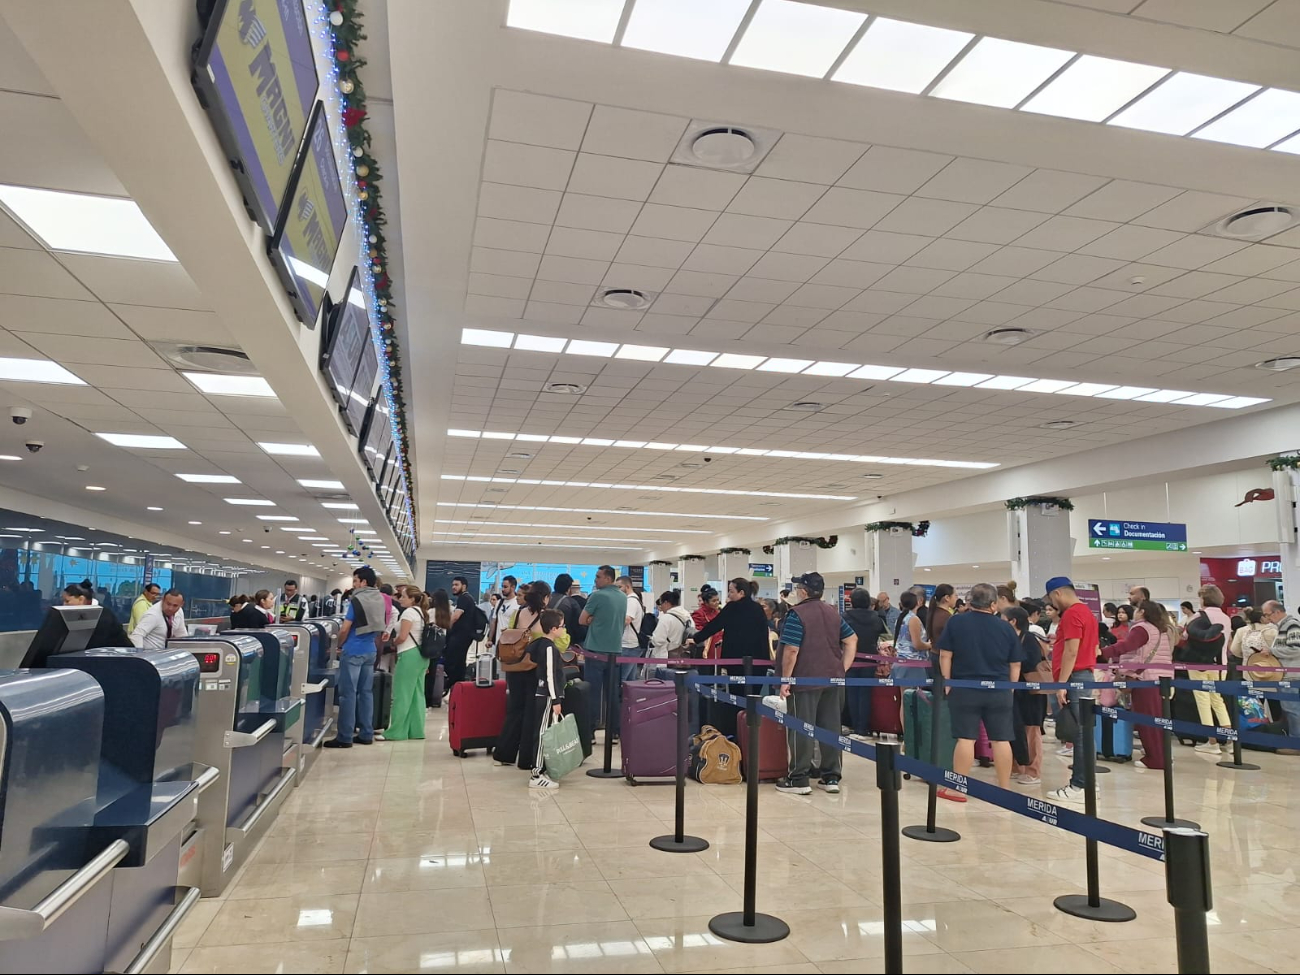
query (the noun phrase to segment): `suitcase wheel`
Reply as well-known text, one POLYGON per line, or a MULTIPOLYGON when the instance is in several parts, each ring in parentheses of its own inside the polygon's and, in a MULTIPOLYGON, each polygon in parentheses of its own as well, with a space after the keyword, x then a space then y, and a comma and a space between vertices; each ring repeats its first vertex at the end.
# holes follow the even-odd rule
POLYGON ((992 767, 993 763, 990 759, 985 758, 981 758, 978 763, 981 768, 987 768, 992 767))
POLYGON ((629 775, 625 777, 629 785, 634 787, 638 785, 638 782, 631 776, 629 775))
POLYGON ((464 758, 466 753, 462 750, 453 749, 453 755, 460 758, 464 758))

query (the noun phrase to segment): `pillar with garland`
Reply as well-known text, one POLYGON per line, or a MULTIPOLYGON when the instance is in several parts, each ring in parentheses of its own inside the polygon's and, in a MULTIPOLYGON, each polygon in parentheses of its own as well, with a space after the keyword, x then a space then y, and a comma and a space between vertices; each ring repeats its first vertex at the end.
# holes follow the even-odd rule
POLYGON ((1300 454, 1286 454, 1270 459, 1269 464, 1272 471, 1272 483, 1275 500, 1281 575, 1281 601, 1291 610, 1293 602, 1300 598, 1300 521, 1297 517, 1297 501, 1300 497, 1300 454))
POLYGON ((682 597, 681 605, 692 613, 698 604, 699 593, 706 580, 706 568, 704 556, 688 555, 681 559, 678 566, 678 576, 682 597))
POLYGON ((659 594, 674 588, 671 577, 672 566, 668 561, 653 561, 647 566, 646 581, 647 590, 653 592, 657 598, 659 594))
POLYGON ((727 548, 721 550, 718 557, 719 569, 719 577, 724 583, 734 578, 750 578, 749 564, 750 550, 743 548, 727 548))
POLYGON ((1011 577, 1016 582, 1018 596, 1039 598, 1045 593, 1048 580, 1055 576, 1071 576, 1074 540, 1071 536, 1069 513, 1074 507, 1070 499, 1057 497, 1025 497, 1006 500, 1011 577))
POLYGON ((887 592, 896 603, 900 593, 911 586, 914 582, 915 560, 913 548, 916 526, 909 522, 879 522, 866 525, 867 543, 868 583, 873 592, 887 592))
POLYGON ((838 536, 830 536, 829 538, 789 537, 777 539, 774 545, 775 574, 780 590, 790 586, 791 580, 805 573, 818 571, 817 550, 833 548, 838 543, 838 536))

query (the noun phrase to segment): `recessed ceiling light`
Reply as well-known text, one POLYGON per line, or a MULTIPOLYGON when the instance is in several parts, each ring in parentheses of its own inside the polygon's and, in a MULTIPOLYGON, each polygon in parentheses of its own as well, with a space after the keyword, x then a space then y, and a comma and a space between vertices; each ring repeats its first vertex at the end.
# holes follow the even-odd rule
POLYGON ((965 54, 930 93, 937 97, 1010 109, 1018 104, 1074 56, 1074 52, 984 36, 965 54))
POLYGON ((506 21, 506 26, 600 42, 612 42, 618 27, 624 5, 623 0, 511 0, 506 21))
POLYGON ((850 374, 849 378, 880 380, 888 380, 904 371, 901 367, 889 367, 873 365, 863 365, 850 374))
POLYGON ((806 369, 813 364, 813 360, 790 358, 770 358, 759 367, 759 371, 783 373, 799 373, 806 369))
POLYGON ((1230 399, 1209 404, 1209 406, 1214 408, 1237 409, 1258 405, 1271 402, 1271 399, 1253 397, 1239 396, 1230 398, 1230 399))
POLYGON ((0 380, 10 381, 74 385, 86 385, 85 382, 57 363, 49 360, 7 357, 0 357, 0 380))
POLYGON ((719 355, 709 364, 713 367, 728 368, 747 370, 752 370, 765 361, 766 356, 734 353, 724 353, 719 355))
POLYGON ((514 338, 514 333, 502 331, 471 328, 463 328, 462 333, 462 344, 498 348, 509 348, 514 338))
POLYGON ((974 34, 877 17, 833 75, 835 81, 919 94, 966 46, 974 34))
POLYGON ((1099 122, 1107 118, 1170 73, 1171 69, 1087 55, 1083 55, 1071 64, 1026 103, 1022 108, 1026 111, 1074 119, 1099 122))
POLYGON ((1203 393, 1199 393, 1173 402, 1173 405, 1184 406, 1208 406, 1228 400, 1230 397, 1224 394, 1203 393))
POLYGON ((1074 381, 1039 379, 1019 388, 1020 392, 1051 393, 1062 392, 1075 385, 1074 381))
MULTIPOLYGON (((368 525, 369 523, 367 519, 361 518, 338 518, 338 522, 342 524, 361 525, 368 525)), ((358 531, 357 534, 364 534, 367 532, 362 532, 358 531)))
POLYGON ((14 455, 9 455, 5 454, 0 456, 0 461, 21 461, 21 457, 14 455))
POLYGON ((616 358, 636 361, 659 362, 670 350, 666 347, 655 347, 625 344, 621 346, 616 354, 616 358))
POLYGON ((89 491, 93 491, 97 492, 106 490, 106 488, 101 486, 93 485, 86 485, 85 490, 89 491))
POLYGON ((160 511, 165 510, 161 507, 157 506, 148 506, 146 510, 153 511, 160 511))
POLYGON ((299 521, 299 518, 295 516, 279 515, 257 515, 258 520, 267 521, 299 521))
POLYGON ((1261 86, 1211 77, 1187 72, 1177 72, 1109 121, 1108 124, 1173 135, 1185 135, 1257 91, 1261 86))
POLYGON ((52 250, 173 262, 177 259, 145 217, 136 203, 128 199, 5 185, 0 187, 0 202, 52 250))
POLYGON ((557 353, 562 352, 567 342, 565 338, 528 334, 520 334, 515 337, 514 346, 515 350, 544 352, 549 353, 557 353))
POLYGON ((692 365, 704 366, 709 364, 717 357, 718 353, 693 350, 678 349, 670 351, 664 362, 671 364, 692 365))
POLYGON ((494 440, 511 440, 515 439, 516 434, 503 431, 485 431, 481 434, 483 439, 494 440))
POLYGON ((1156 390, 1150 393, 1137 397, 1138 401, 1157 403, 1168 403, 1181 398, 1193 396, 1194 393, 1187 391, 1165 390, 1156 390))
POLYGON ((320 457, 317 448, 310 444, 267 442, 258 442, 258 446, 267 453, 273 455, 320 457))
POLYGON ((225 374, 200 372, 182 372, 183 376, 204 393, 215 395, 249 396, 254 397, 273 398, 277 395, 262 376, 225 374))
POLYGON ((170 436, 161 436, 114 433, 95 433, 96 436, 114 445, 129 448, 152 449, 186 449, 184 444, 170 436))
POLYGON ((1154 388, 1129 386, 1121 386, 1106 392, 1098 394, 1098 398, 1122 400, 1131 400, 1150 393, 1156 392, 1154 388))
POLYGON ((708 61, 719 61, 725 53, 735 32, 750 5, 750 0, 710 0, 706 4, 695 0, 637 0, 622 39, 622 46, 708 61))
POLYGON ((930 384, 949 373, 945 370, 914 369, 906 369, 901 373, 891 378, 895 381, 923 384, 930 384))
POLYGON ((823 403, 812 401, 799 401, 789 405, 786 409, 793 411, 806 412, 811 412, 813 413, 821 411, 824 407, 823 403))
POLYGON ((1272 371, 1285 371, 1300 367, 1300 356, 1282 356, 1262 361, 1255 364, 1254 368, 1272 371))
POLYGON ((764 0, 750 20, 729 62, 735 65, 820 78, 825 75, 866 19, 865 14, 785 0, 764 0))
POLYGON ((327 490, 343 490, 344 486, 342 482, 337 480, 311 479, 298 479, 298 483, 305 488, 327 490))
POLYGON ((952 372, 934 381, 934 385, 945 386, 972 387, 993 378, 992 374, 960 372, 952 372))
POLYGON ((619 347, 617 343, 574 339, 569 342, 565 353, 580 355, 588 355, 598 357, 609 358, 613 356, 619 347))
POLYGON ((1012 376, 997 376, 978 384, 978 388, 1009 391, 1017 389, 1034 381, 1032 378, 1012 376))
POLYGON ((802 375, 813 375, 839 378, 847 375, 857 369, 862 368, 860 364, 825 361, 818 361, 804 371, 802 375))
POLYGON ((603 306, 620 310, 638 310, 646 308, 652 301, 646 293, 635 289, 615 288, 602 291, 597 303, 603 306))
POLYGON ((350 502, 322 502, 321 506, 327 509, 350 510, 358 510, 358 504, 350 502))
POLYGON ((1065 395, 1082 396, 1098 396, 1117 387, 1113 384, 1089 383, 1079 383, 1057 391, 1065 395))
POLYGON ((225 502, 233 505, 244 506, 275 506, 274 502, 268 500, 260 499, 230 498, 224 498, 225 502))
POLYGON ((203 523, 200 521, 196 521, 192 520, 187 523, 190 525, 200 525, 203 523))
POLYGON ((1070 420, 1054 420, 1039 425, 1039 428, 1053 430, 1063 430, 1074 426, 1080 421, 1070 420))
MULTIPOLYGON (((532 453, 522 452, 512 452, 505 455, 510 459, 530 459, 534 456, 532 453)), ((521 437, 516 439, 522 439, 521 437)))
POLYGON ((218 474, 187 474, 179 473, 174 476, 189 483, 232 484, 236 484, 241 483, 239 479, 230 475, 218 474))
POLYGON ((871 479, 880 479, 884 477, 884 475, 879 473, 867 473, 860 475, 864 478, 871 479))

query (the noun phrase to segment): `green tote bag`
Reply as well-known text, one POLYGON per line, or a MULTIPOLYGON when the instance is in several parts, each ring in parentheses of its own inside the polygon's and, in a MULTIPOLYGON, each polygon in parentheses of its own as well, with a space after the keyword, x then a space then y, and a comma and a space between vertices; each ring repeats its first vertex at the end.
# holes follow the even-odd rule
POLYGON ((570 713, 546 728, 542 735, 542 753, 546 773, 551 779, 558 780, 579 767, 584 759, 576 719, 570 713))

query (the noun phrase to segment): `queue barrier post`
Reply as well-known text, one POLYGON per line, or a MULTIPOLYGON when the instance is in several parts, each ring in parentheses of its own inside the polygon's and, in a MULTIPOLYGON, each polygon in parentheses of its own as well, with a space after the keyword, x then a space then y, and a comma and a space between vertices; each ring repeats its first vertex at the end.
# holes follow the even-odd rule
POLYGON ((1163 772, 1164 808, 1164 817, 1151 816, 1142 818, 1141 823, 1155 828, 1168 829, 1180 828, 1196 830, 1200 828, 1197 822, 1176 818, 1174 812, 1173 743, 1174 738, 1171 723, 1172 678, 1167 676, 1160 677, 1161 710, 1164 726, 1162 732, 1165 762, 1163 772))
POLYGON ((603 759, 603 767, 587 769, 587 776, 606 779, 623 777, 622 770, 612 768, 614 727, 617 720, 617 707, 618 669, 617 654, 606 654, 606 667, 604 693, 605 721, 603 759))
MULTIPOLYGON (((903 828, 902 835, 915 840, 946 843, 960 840, 961 836, 956 830, 936 826, 938 782, 932 781, 928 784, 927 817, 925 826, 915 825, 903 828)), ((930 731, 930 746, 928 752, 928 761, 932 766, 940 767, 939 750, 939 740, 941 729, 941 717, 940 708, 947 706, 943 675, 936 672, 933 677, 930 731)), ((925 688, 916 688, 917 697, 924 692, 925 688)))
POLYGON ((701 837, 685 835, 685 795, 688 754, 687 740, 689 735, 688 718, 688 694, 686 681, 687 671, 681 667, 674 671, 677 706, 677 742, 675 800, 675 834, 657 836, 650 841, 649 845, 656 850, 675 853, 696 853, 709 849, 709 843, 701 837))
MULTIPOLYGON (((1086 853, 1087 894, 1074 894, 1058 896, 1054 901, 1054 906, 1063 913, 1090 920, 1106 922, 1124 922, 1136 919, 1136 912, 1130 907, 1120 902, 1100 896, 1098 847, 1096 839, 1086 838, 1086 853)), ((1094 820, 1097 814, 1096 797, 1096 761, 1094 739, 1095 727, 1094 698, 1086 691, 1080 698, 1078 706, 1083 745, 1082 750, 1076 745, 1074 759, 1076 764, 1082 762, 1085 796, 1085 814, 1094 820)))
POLYGON ((901 788, 901 779, 896 766, 897 742, 881 742, 875 745, 877 782, 881 798, 882 899, 884 910, 885 975, 900 975, 903 971, 903 939, 902 922, 899 809, 898 795, 901 788))
POLYGON ((765 944, 783 940, 790 935, 789 926, 779 918, 756 912, 756 875, 758 856, 758 844, 759 756, 761 716, 758 709, 762 699, 757 693, 746 694, 746 707, 749 754, 753 760, 746 764, 746 813, 744 898, 742 911, 719 914, 709 921, 710 932, 723 939, 746 944, 765 944))
MULTIPOLYGON (((1218 761, 1217 766, 1235 770, 1260 770, 1261 766, 1243 761, 1242 752, 1242 746, 1239 735, 1234 734, 1232 742, 1232 756, 1230 760, 1218 761)), ((1230 728, 1235 732, 1239 729, 1238 700, 1236 695, 1220 695, 1225 698, 1230 722, 1230 728)), ((1235 665, 1230 664, 1229 669, 1226 676, 1228 680, 1235 681, 1240 679, 1240 675, 1237 671, 1235 665)))
POLYGON ((1182 975, 1211 972, 1206 914, 1213 908, 1208 835, 1202 831, 1182 828, 1171 828, 1164 831, 1167 900, 1174 910, 1178 972, 1182 975))

